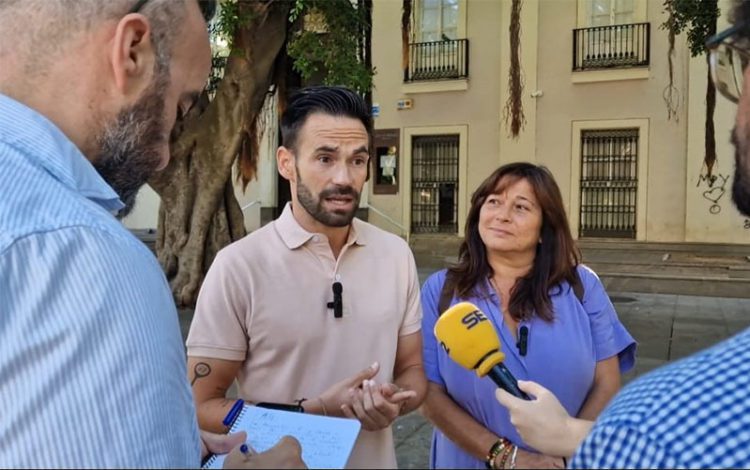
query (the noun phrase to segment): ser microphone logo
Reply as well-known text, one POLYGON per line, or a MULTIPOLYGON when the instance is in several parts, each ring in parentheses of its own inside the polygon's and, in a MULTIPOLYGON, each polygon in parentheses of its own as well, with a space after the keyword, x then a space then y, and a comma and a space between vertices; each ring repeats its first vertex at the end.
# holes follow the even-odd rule
POLYGON ((461 319, 461 323, 465 325, 467 330, 470 330, 481 322, 489 320, 487 318, 481 311, 478 310, 471 312, 466 315, 461 319))

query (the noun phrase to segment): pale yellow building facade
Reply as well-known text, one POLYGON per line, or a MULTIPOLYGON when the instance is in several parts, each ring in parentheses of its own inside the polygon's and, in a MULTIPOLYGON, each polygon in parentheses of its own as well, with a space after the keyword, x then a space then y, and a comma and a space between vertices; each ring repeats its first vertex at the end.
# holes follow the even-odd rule
MULTIPOLYGON (((669 84, 668 35, 660 26, 666 18, 662 0, 522 0, 520 12, 520 63, 524 86, 521 102, 526 123, 517 138, 511 137, 503 117, 511 59, 509 31, 513 0, 413 0, 407 72, 402 67, 402 0, 375 0, 373 8, 372 57, 374 68, 373 112, 376 131, 371 179, 361 200, 370 222, 406 237, 424 232, 460 236, 472 192, 498 165, 523 160, 548 166, 559 183, 575 237, 678 242, 746 243, 750 238, 750 223, 732 207, 733 149, 729 142, 736 107, 718 95, 715 116, 717 162, 711 179, 706 177, 703 161, 707 68, 705 56, 691 59, 684 36, 678 36, 673 56, 674 115, 669 119, 664 96, 669 84)), ((237 191, 249 231, 271 218, 279 209, 279 184, 275 164, 276 130, 268 129, 262 148, 258 180, 251 182, 246 192, 237 191)), ((130 228, 154 228, 159 199, 147 189, 140 196, 134 212, 125 222, 130 228)), ((722 13, 718 28, 725 27, 730 0, 719 0, 722 13)))
MULTIPOLYGON (((386 178, 386 185, 371 181, 370 220, 386 229, 402 233, 460 233, 472 191, 499 165, 523 159, 548 166, 560 185, 575 237, 627 238, 646 241, 746 243, 750 238, 750 228, 730 203, 733 153, 729 140, 735 106, 718 96, 715 116, 717 159, 713 179, 706 179, 703 163, 706 72, 705 56, 691 59, 684 36, 678 36, 672 59, 676 112, 669 120, 664 95, 668 85, 668 36, 660 26, 666 18, 662 0, 523 0, 520 13, 520 61, 524 83, 522 104, 526 122, 517 139, 510 136, 502 114, 507 99, 510 61, 509 31, 512 0, 413 0, 409 71, 402 70, 401 0, 375 0, 373 15, 373 64, 376 68, 373 96, 376 129, 385 134, 381 151, 398 141, 396 178, 386 178), (429 165, 440 174, 423 177, 429 165), (454 154, 446 161, 445 152, 454 154)), ((374 171, 385 171, 376 151, 374 171)), ((730 2, 719 1, 724 14, 730 2)))

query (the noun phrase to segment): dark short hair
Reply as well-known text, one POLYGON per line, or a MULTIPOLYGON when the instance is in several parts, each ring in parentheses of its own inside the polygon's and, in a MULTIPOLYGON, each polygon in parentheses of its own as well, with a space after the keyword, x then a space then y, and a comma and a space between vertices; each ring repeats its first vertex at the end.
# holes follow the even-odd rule
POLYGON ((524 162, 505 164, 497 169, 481 183, 472 196, 465 226, 465 236, 460 248, 458 263, 449 269, 446 280, 447 292, 464 299, 474 295, 482 296, 490 294, 482 291, 487 279, 493 273, 488 261, 486 248, 479 234, 479 220, 481 208, 490 195, 499 193, 519 180, 526 180, 532 187, 542 212, 541 242, 538 246, 532 269, 525 277, 519 278, 510 293, 509 312, 513 318, 520 320, 527 319, 535 314, 550 322, 554 317, 550 296, 551 290, 566 281, 572 286, 579 283, 575 270, 581 259, 580 253, 571 234, 560 190, 553 176, 546 167, 524 162))
POLYGON ((750 38, 750 3, 746 0, 736 0, 734 8, 731 14, 731 22, 735 25, 745 25, 740 32, 740 35, 745 38, 750 38))
POLYGON ((301 89, 291 97, 281 119, 281 126, 282 146, 294 150, 299 132, 309 116, 316 113, 321 113, 333 116, 347 117, 359 120, 365 128, 371 141, 372 129, 372 120, 367 105, 362 97, 350 89, 339 86, 315 86, 301 89))

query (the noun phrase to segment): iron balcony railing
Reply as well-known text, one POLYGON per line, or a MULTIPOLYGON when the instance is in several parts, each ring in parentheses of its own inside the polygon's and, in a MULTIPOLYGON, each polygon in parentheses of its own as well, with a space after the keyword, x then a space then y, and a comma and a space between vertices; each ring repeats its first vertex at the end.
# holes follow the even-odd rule
POLYGON ((468 77, 469 63, 469 39, 456 39, 431 42, 409 43, 409 63, 404 75, 404 82, 450 79, 460 79, 468 77))
POLYGON ((573 29, 573 71, 613 68, 644 67, 650 64, 650 23, 634 23, 608 26, 573 29))

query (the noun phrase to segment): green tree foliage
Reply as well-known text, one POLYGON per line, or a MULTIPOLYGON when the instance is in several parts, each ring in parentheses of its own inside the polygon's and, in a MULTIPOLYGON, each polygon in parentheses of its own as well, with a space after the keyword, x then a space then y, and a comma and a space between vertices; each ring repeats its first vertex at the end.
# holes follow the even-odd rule
MULTIPOLYGON (((360 3, 349 0, 272 0, 289 2, 291 7, 289 17, 289 29, 286 53, 292 61, 293 67, 305 81, 322 76, 323 83, 329 85, 344 85, 365 94, 371 90, 374 71, 363 60, 362 53, 363 35, 370 26, 367 12, 360 3)), ((233 49, 232 40, 237 29, 250 20, 247 15, 243 16, 239 7, 239 2, 247 0, 224 0, 221 7, 221 12, 212 28, 212 33, 225 39, 229 50, 233 49)))
POLYGON ((668 17, 661 27, 671 33, 678 35, 686 30, 689 48, 693 57, 699 56, 705 52, 704 40, 716 33, 716 25, 720 12, 717 0, 665 0, 664 5, 668 17))
MULTIPOLYGON (((301 76, 303 80, 308 80, 315 75, 324 74, 323 83, 330 85, 344 85, 363 93, 369 91, 372 85, 373 70, 364 65, 361 55, 361 47, 362 31, 369 26, 365 11, 349 0, 298 0, 297 4, 305 4, 298 10, 303 24, 294 31, 288 45, 287 52, 293 60, 293 67, 301 76)), ((294 24, 300 23, 293 16, 294 24)))
MULTIPOLYGON (((665 0, 664 8, 669 18, 660 26, 668 31, 670 47, 669 56, 669 77, 670 81, 665 96, 669 117, 675 115, 672 58, 675 36, 687 31, 688 46, 693 57, 705 54, 705 40, 716 33, 716 23, 720 13, 718 6, 718 0, 665 0)), ((716 90, 713 84, 708 65, 708 56, 706 55, 707 74, 704 165, 706 175, 710 176, 716 161, 714 115, 716 100, 716 90)))

